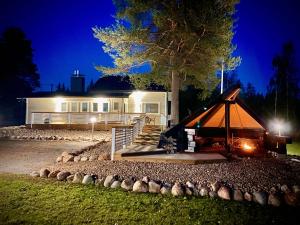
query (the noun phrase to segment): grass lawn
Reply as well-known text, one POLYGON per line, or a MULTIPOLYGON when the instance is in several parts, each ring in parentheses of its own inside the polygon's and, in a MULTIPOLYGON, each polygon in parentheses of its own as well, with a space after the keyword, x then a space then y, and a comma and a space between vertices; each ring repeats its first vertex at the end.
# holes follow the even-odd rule
POLYGON ((36 179, 25 176, 4 174, 0 174, 0 224, 87 224, 169 224, 271 224, 297 224, 300 219, 299 212, 297 208, 286 207, 274 208, 268 206, 264 207, 253 203, 242 203, 217 199, 187 197, 175 198, 171 196, 165 197, 154 194, 145 194, 127 193, 120 190, 112 190, 101 187, 77 185, 43 179, 36 179))
POLYGON ((291 144, 287 144, 287 153, 290 155, 296 155, 300 156, 300 141, 293 141, 293 143, 291 144))

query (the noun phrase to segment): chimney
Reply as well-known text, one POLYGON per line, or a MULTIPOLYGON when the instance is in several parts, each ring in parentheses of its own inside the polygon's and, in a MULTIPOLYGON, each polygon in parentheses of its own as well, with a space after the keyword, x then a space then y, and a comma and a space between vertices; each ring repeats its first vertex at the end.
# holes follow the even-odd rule
POLYGON ((79 71, 80 70, 74 70, 74 72, 72 76, 71 77, 71 90, 69 90, 73 93, 84 93, 85 91, 85 79, 84 75, 80 74, 79 71))

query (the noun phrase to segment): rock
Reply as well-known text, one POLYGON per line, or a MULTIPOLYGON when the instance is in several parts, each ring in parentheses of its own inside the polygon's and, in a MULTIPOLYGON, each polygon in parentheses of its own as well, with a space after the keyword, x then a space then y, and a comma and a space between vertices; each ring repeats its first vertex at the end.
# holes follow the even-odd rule
POLYGON ((300 187, 297 185, 296 185, 292 186, 292 188, 293 192, 297 194, 300 193, 300 187))
POLYGON ((50 172, 48 176, 48 178, 56 178, 58 173, 60 172, 60 170, 57 170, 50 172))
POLYGON ((47 178, 50 172, 48 169, 44 168, 43 167, 40 171, 40 177, 47 178))
POLYGON ((190 196, 194 194, 193 193, 192 188, 186 187, 185 189, 185 193, 190 196))
POLYGON ((194 189, 195 187, 195 185, 189 181, 187 183, 186 181, 186 186, 191 189, 194 189))
POLYGON ((114 189, 116 188, 120 188, 121 184, 121 182, 117 180, 113 182, 111 186, 111 188, 115 188, 114 189))
POLYGON ((211 190, 214 192, 217 192, 221 185, 222 184, 218 181, 213 182, 215 183, 211 183, 210 188, 211 186, 211 190))
POLYGON ((74 160, 74 156, 69 154, 64 156, 63 157, 63 161, 64 163, 69 162, 75 161, 74 160))
POLYGON ((148 192, 148 185, 144 182, 140 180, 139 180, 135 182, 133 186, 133 192, 141 192, 145 193, 148 192))
POLYGON ((88 157, 87 156, 83 156, 82 158, 81 156, 81 161, 86 162, 84 161, 88 161, 88 157))
POLYGON ((104 184, 104 180, 106 179, 103 178, 99 178, 95 180, 95 185, 98 186, 102 186, 104 184))
POLYGON ((200 196, 203 196, 201 197, 206 196, 209 194, 207 193, 209 193, 207 188, 205 187, 201 187, 200 190, 200 194, 199 192, 200 196))
POLYGON ((272 193, 271 193, 268 198, 268 204, 276 207, 279 207, 281 204, 280 198, 276 195, 272 193))
POLYGON ((110 175, 106 177, 104 182, 104 186, 106 187, 110 187, 112 183, 116 180, 114 176, 110 175))
POLYGON ((251 194, 247 192, 244 194, 244 199, 247 201, 251 202, 253 199, 253 198, 252 194, 251 194))
POLYGON ((63 157, 67 156, 68 154, 69 156, 69 153, 65 151, 60 155, 63 157))
POLYGON ((259 203, 261 205, 266 205, 267 203, 267 194, 264 192, 259 192, 255 191, 253 194, 253 201, 259 203))
POLYGON ((62 162, 63 158, 62 156, 58 156, 56 159, 56 163, 62 162))
POLYGON ((93 161, 97 160, 98 156, 96 155, 92 155, 89 157, 89 161, 93 161))
POLYGON ((72 182, 74 178, 74 177, 73 173, 72 175, 70 175, 66 178, 67 182, 72 182))
POLYGON ((167 195, 171 193, 171 191, 170 187, 164 186, 160 189, 160 193, 163 195, 167 195))
POLYGON ((131 191, 133 187, 134 182, 130 179, 125 179, 121 184, 121 188, 122 188, 127 191, 131 191))
POLYGON ((220 187, 217 193, 219 197, 226 200, 230 200, 231 199, 230 196, 230 189, 227 187, 224 186, 220 187))
POLYGON ((98 160, 110 160, 111 158, 110 157, 110 153, 102 153, 104 154, 99 155, 98 160))
POLYGON ((243 201, 243 195, 241 191, 239 190, 234 190, 233 193, 233 200, 238 201, 243 201))
POLYGON ((30 176, 35 177, 39 177, 40 175, 41 174, 37 171, 34 171, 30 173, 30 176))
POLYGON ((287 185, 285 184, 280 187, 280 188, 283 193, 287 193, 291 192, 291 191, 287 185))
POLYGON ((175 196, 181 196, 185 193, 184 192, 180 183, 176 182, 173 186, 171 190, 172 195, 175 196))
POLYGON ((142 181, 148 184, 150 180, 149 177, 145 176, 142 178, 142 181))
POLYGON ((149 188, 149 192, 152 193, 160 193, 160 184, 159 184, 154 181, 150 181, 148 184, 149 188))
POLYGON ((209 194, 210 197, 213 198, 214 198, 218 196, 216 192, 212 191, 210 191, 209 194))
POLYGON ((82 185, 83 184, 87 185, 94 184, 94 180, 92 176, 90 175, 85 175, 82 181, 82 185))
POLYGON ((82 183, 84 176, 84 174, 80 172, 76 172, 74 175, 74 178, 72 182, 75 183, 82 183))
POLYGON ((71 176, 71 173, 66 171, 62 171, 58 173, 57 176, 57 180, 61 181, 66 180, 66 179, 70 174, 71 176))
POLYGON ((292 206, 297 206, 299 203, 297 199, 297 195, 294 193, 292 192, 288 192, 290 193, 285 193, 284 195, 284 199, 286 204, 292 206))
POLYGON ((79 162, 81 159, 81 157, 79 156, 75 156, 74 158, 74 162, 79 162))
POLYGON ((275 194, 277 193, 277 188, 275 187, 273 187, 270 189, 270 193, 275 194))

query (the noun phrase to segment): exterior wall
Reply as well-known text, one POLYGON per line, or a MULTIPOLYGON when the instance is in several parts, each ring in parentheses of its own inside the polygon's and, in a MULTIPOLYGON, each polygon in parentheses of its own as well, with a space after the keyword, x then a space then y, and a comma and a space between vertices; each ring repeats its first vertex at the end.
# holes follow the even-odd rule
POLYGON ((139 91, 135 91, 129 96, 128 101, 128 110, 129 112, 142 113, 146 113, 145 108, 146 103, 151 103, 158 104, 158 112, 156 113, 147 113, 147 115, 151 118, 155 119, 155 125, 166 125, 167 121, 167 93, 165 92, 153 92, 139 91))

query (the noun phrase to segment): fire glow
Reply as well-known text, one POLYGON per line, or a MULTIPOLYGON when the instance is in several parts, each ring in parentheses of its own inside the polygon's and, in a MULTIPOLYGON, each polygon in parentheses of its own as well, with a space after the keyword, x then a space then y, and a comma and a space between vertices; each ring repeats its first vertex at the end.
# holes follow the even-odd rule
POLYGON ((243 144, 243 149, 246 151, 252 151, 253 149, 251 146, 246 143, 243 144))

